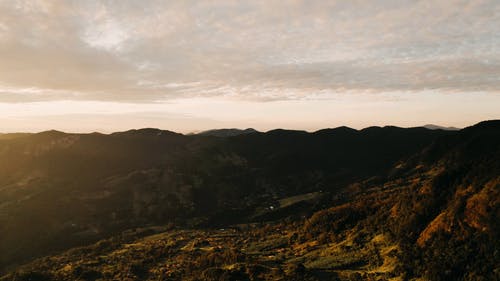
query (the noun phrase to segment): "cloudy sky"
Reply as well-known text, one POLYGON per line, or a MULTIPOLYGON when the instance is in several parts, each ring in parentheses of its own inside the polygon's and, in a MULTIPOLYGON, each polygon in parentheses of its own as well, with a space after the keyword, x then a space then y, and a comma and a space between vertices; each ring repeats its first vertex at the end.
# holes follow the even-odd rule
POLYGON ((100 131, 105 132, 142 127, 156 127, 184 132, 226 127, 252 127, 263 130, 279 127, 310 130, 343 125, 359 128, 375 125, 417 126, 429 123, 461 127, 483 120, 500 118, 500 0, 444 0, 436 1, 392 0, 370 1, 341 0, 335 1, 154 1, 32 0, 26 1, 0 0, 0 132, 56 129, 74 132, 100 131))

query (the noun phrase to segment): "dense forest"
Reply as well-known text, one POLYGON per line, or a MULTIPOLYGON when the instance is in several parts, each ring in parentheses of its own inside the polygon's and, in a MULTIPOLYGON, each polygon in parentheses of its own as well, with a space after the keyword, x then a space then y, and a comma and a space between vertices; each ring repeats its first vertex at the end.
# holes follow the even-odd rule
POLYGON ((252 130, 211 132, 197 135, 185 135, 154 129, 142 129, 110 134, 70 134, 54 131, 32 134, 0 135, 0 261, 0 280, 330 280, 500 280, 499 226, 500 200, 500 121, 486 121, 458 131, 432 130, 425 128, 372 127, 360 130, 342 127, 314 132, 275 130, 263 133, 252 130))

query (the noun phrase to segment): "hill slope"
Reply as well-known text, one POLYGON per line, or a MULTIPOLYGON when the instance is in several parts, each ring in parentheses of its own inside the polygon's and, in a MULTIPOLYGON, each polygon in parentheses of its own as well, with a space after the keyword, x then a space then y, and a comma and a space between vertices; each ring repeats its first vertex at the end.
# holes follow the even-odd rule
MULTIPOLYGON (((115 237, 98 244, 35 262, 16 275, 21 279, 33 274, 57 280, 73 280, 85 272, 87 280, 131 277, 141 280, 155 280, 168 274, 175 280, 217 280, 239 274, 248 278, 299 280, 325 280, 361 278, 424 277, 436 280, 490 278, 495 276, 498 244, 499 168, 500 122, 490 121, 456 132, 433 131, 425 129, 371 128, 360 131, 344 128, 324 130, 312 134, 282 130, 223 138, 137 132, 107 136, 95 135, 38 134, 20 142, 3 142, 3 156, 9 158, 19 172, 11 174, 11 185, 3 184, 1 191, 8 204, 2 205, 4 217, 1 241, 13 241, 22 229, 32 231, 18 239, 17 249, 7 246, 2 250, 5 265, 35 256, 108 237, 115 237), (43 224, 39 229, 32 221, 21 220, 38 211, 43 224), (142 227, 173 222, 176 228, 166 232, 160 228, 142 227), (29 244, 30 239, 44 229, 48 239, 29 244), (226 230, 180 230, 189 227, 222 227, 226 230), (248 223, 268 221, 265 227, 248 223), (156 236, 141 238, 152 232, 159 232, 156 236), (121 233, 130 227, 138 230, 121 233), (227 225, 241 224, 227 230, 227 225), (20 252, 27 256, 13 258, 20 252), (98 256, 109 257, 96 262, 98 256), (44 245, 44 249, 30 247, 44 245), (72 163, 75 158, 83 162, 72 163)), ((10 166, 5 163, 1 167, 7 177, 10 166)))

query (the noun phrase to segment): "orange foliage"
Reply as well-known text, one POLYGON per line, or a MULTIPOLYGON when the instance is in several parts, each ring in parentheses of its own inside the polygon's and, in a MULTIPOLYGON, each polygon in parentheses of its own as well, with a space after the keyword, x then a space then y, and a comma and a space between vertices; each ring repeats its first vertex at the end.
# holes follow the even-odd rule
POLYGON ((484 188, 478 193, 474 195, 467 200, 465 212, 465 222, 470 226, 480 231, 486 232, 490 230, 492 226, 491 224, 496 222, 494 218, 499 216, 500 204, 500 178, 493 180, 486 184, 484 188))

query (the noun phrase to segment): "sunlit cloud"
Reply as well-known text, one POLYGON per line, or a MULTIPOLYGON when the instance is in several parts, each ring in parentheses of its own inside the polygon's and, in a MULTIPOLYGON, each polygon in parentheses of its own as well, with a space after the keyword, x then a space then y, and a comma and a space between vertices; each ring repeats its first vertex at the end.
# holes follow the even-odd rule
POLYGON ((500 88, 500 2, 492 0, 404 1, 253 1, 71 1, 54 0, 16 1, 0 1, 0 103, 19 103, 65 101, 152 104, 185 99, 210 98, 245 102, 320 101, 351 97, 354 102, 361 95, 371 102, 370 94, 382 100, 386 94, 423 96, 430 91, 451 101, 455 98, 449 94, 492 95, 498 97, 500 88))

